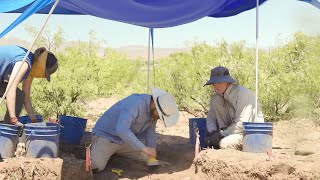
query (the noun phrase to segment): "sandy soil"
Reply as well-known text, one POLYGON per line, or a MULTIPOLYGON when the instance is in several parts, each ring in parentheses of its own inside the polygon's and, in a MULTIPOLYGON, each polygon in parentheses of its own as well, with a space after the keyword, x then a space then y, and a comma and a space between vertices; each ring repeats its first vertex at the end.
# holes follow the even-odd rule
MULTIPOLYGON (((274 123, 274 131, 272 155, 272 160, 269 160, 269 156, 264 153, 251 153, 229 150, 208 150, 202 151, 195 159, 193 146, 189 142, 189 134, 188 119, 193 116, 180 111, 180 119, 177 125, 171 128, 165 128, 160 122, 157 127, 158 137, 158 159, 168 162, 172 165, 165 166, 153 171, 148 170, 144 164, 130 159, 116 156, 111 159, 106 169, 93 177, 89 174, 85 172, 84 163, 84 146, 75 146, 61 145, 59 158, 49 159, 15 158, 5 159, 0 162, 0 179, 83 179, 143 179, 147 180, 174 179, 192 180, 205 179, 257 179, 261 180, 274 179, 320 179, 320 153, 318 152, 320 148, 320 128, 315 127, 309 120, 297 119, 274 123), (123 170, 122 177, 116 174, 111 172, 112 168, 117 168, 123 170)), ((88 118, 87 131, 91 130, 97 118, 102 113, 116 101, 116 99, 108 99, 102 98, 86 104, 87 110, 86 117, 88 118)))

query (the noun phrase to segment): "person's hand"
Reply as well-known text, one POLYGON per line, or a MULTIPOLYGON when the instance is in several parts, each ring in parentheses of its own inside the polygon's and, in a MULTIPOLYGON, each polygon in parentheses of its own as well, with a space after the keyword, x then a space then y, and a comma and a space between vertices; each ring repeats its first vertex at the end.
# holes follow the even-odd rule
POLYGON ((19 127, 24 125, 20 122, 19 122, 17 117, 13 117, 9 119, 10 123, 10 124, 19 126, 19 127))
POLYGON ((150 157, 156 158, 157 155, 156 150, 155 148, 151 147, 146 147, 142 149, 143 152, 150 157))
POLYGON ((49 118, 49 122, 52 123, 59 123, 59 119, 57 118, 49 118))
POLYGON ((10 124, 15 125, 18 121, 17 117, 11 117, 9 121, 10 121, 10 124))
POLYGON ((205 142, 207 143, 207 146, 212 147, 214 147, 214 149, 219 149, 220 147, 219 142, 220 144, 220 140, 222 139, 221 133, 220 135, 220 131, 214 131, 212 132, 208 135, 209 136, 205 138, 205 142))

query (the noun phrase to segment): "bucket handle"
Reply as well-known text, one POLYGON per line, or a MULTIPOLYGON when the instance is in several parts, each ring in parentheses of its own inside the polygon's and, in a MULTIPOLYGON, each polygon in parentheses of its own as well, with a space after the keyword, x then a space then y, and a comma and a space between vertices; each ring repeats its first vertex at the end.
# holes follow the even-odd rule
POLYGON ((27 153, 30 143, 30 142, 27 144, 29 137, 33 135, 34 137, 35 133, 34 130, 32 130, 28 137, 27 136, 25 143, 26 141, 26 151, 27 153))

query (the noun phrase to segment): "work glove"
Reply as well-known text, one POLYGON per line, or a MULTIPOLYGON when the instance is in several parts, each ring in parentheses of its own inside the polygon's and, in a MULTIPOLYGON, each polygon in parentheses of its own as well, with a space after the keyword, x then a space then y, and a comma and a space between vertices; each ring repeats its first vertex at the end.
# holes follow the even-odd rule
POLYGON ((220 149, 220 148, 219 144, 221 139, 223 138, 221 134, 220 135, 220 131, 214 131, 210 133, 205 139, 205 141, 208 147, 213 147, 215 149, 220 149))

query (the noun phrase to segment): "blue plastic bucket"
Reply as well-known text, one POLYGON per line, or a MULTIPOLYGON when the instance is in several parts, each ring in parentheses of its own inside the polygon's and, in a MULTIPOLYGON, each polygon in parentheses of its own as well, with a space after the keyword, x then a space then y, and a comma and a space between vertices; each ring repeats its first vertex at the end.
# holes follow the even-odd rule
POLYGON ((4 124, 0 124, 0 152, 1 158, 9 158, 13 157, 16 150, 16 147, 19 141, 18 134, 18 127, 13 125, 4 124))
POLYGON ((248 152, 260 153, 264 153, 271 149, 272 149, 273 126, 273 124, 269 122, 263 122, 259 123, 257 122, 244 122, 243 125, 243 151, 248 152))
POLYGON ((62 129, 61 127, 61 141, 67 144, 71 144, 78 145, 80 144, 80 141, 84 134, 87 122, 87 119, 76 117, 60 115, 59 117, 60 123, 63 127, 62 129))
POLYGON ((273 126, 267 125, 263 125, 259 126, 255 125, 246 125, 245 124, 244 129, 249 130, 249 129, 258 130, 271 130, 272 131, 273 130, 273 126))
POLYGON ((26 124, 25 126, 24 133, 26 137, 26 157, 41 158, 54 158, 58 157, 59 147, 59 140, 60 128, 58 124, 50 123, 34 123, 30 124, 26 124))
POLYGON ((205 148, 206 147, 206 143, 204 141, 206 136, 208 135, 206 127, 206 118, 190 118, 189 121, 189 141, 191 144, 195 144, 196 140, 196 128, 200 129, 199 130, 200 140, 200 144, 201 148, 205 148))
MULTIPOLYGON (((40 130, 38 129, 47 130, 55 130, 58 128, 56 127, 57 125, 59 129, 61 127, 57 124, 53 124, 55 125, 45 126, 36 126, 38 125, 32 126, 28 126, 28 129, 33 129, 40 130)), ((24 132, 20 138, 19 136, 19 142, 26 143, 26 136, 24 132)), ((27 124, 31 123, 31 119, 29 123, 28 121, 27 124)), ((28 115, 27 117, 29 118, 28 115)), ((39 123, 41 124, 40 121, 39 123)), ((54 123, 49 123, 52 124, 54 123)), ((39 118, 38 120, 40 120, 39 118)), ((35 124, 34 122, 33 124, 35 124)), ((42 122, 42 119, 41 120, 42 122)), ((24 130, 25 132, 25 129, 24 130)))
POLYGON ((249 125, 252 126, 273 126, 273 123, 271 122, 243 122, 243 126, 249 125))
MULTIPOLYGON (((22 123, 23 124, 33 123, 32 122, 32 121, 29 116, 22 116, 18 118, 18 121, 22 123)), ((40 115, 35 115, 38 121, 39 122, 43 122, 42 116, 40 115)))

